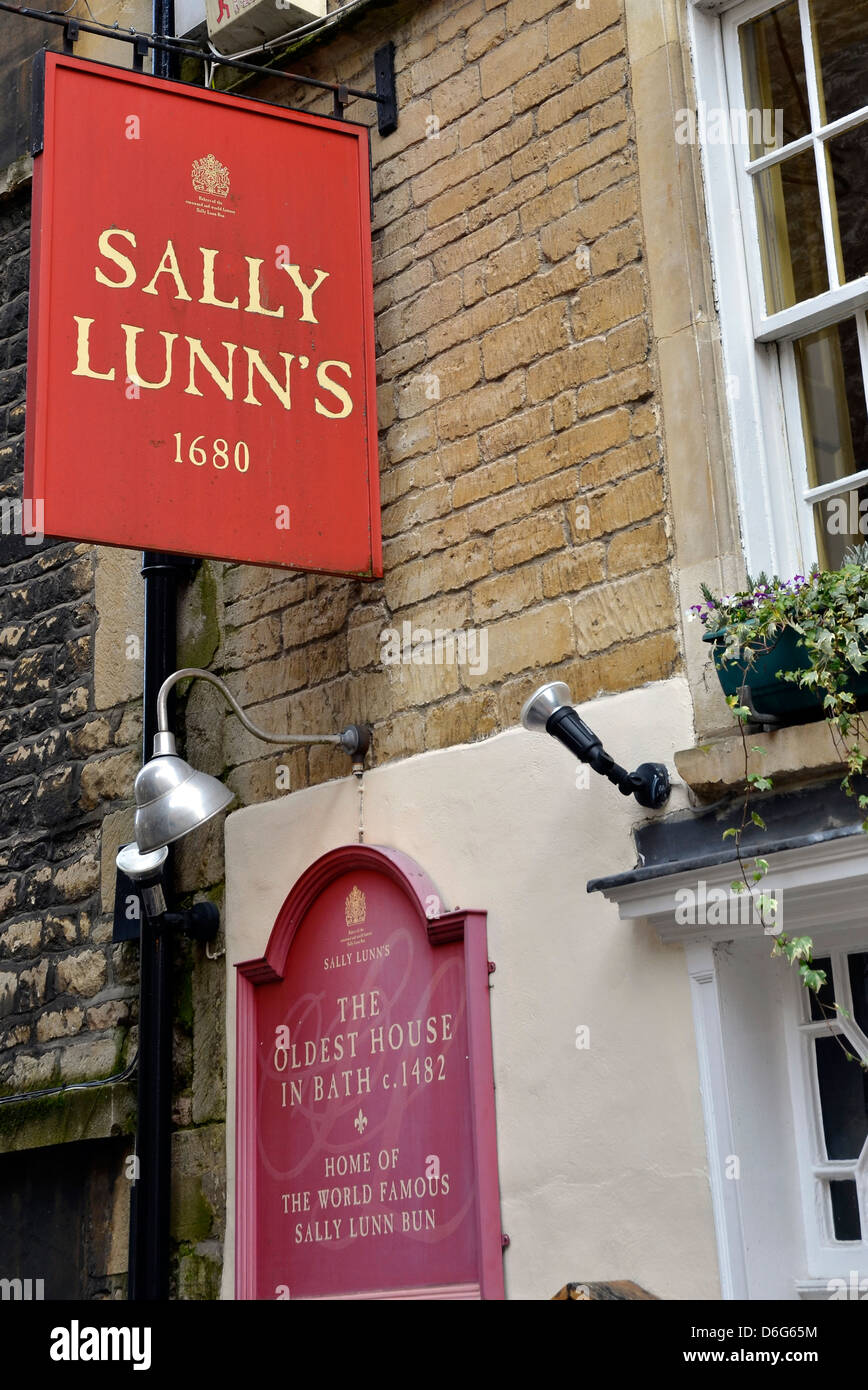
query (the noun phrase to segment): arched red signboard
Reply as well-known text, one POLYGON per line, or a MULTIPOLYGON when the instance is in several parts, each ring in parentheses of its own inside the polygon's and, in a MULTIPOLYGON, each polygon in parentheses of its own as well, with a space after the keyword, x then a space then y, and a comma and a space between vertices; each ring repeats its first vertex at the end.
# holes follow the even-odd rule
POLYGON ((434 885, 414 861, 396 850, 355 845, 334 850, 313 864, 294 885, 278 916, 264 957, 238 966, 237 1147, 237 1297, 261 1299, 372 1298, 503 1298, 485 912, 443 911, 434 885))

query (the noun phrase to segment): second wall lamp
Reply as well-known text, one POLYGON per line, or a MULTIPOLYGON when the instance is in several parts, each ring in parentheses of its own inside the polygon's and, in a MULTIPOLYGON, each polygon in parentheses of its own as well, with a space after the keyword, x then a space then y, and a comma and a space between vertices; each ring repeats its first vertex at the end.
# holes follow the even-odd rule
POLYGON ((526 702, 521 713, 521 723, 528 731, 543 731, 558 739, 580 760, 615 784, 623 795, 634 795, 639 805, 655 810, 665 804, 671 791, 669 775, 665 765, 658 763, 642 763, 632 774, 616 763, 603 747, 600 739, 579 716, 572 705, 569 687, 564 682, 553 682, 540 687, 526 702))

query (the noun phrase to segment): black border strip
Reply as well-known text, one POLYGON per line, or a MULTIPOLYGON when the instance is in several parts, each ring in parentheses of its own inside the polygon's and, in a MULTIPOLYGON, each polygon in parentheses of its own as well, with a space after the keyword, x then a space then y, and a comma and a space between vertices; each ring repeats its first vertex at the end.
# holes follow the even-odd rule
POLYGON ((31 113, 30 154, 35 157, 41 154, 44 148, 45 86, 46 50, 42 47, 33 58, 31 73, 32 88, 31 95, 31 113))

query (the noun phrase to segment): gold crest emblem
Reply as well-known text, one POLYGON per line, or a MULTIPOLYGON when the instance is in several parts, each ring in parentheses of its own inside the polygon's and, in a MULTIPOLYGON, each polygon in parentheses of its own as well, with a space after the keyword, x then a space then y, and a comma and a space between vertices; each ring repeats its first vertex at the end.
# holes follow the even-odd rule
POLYGON ((365 894, 355 885, 347 897, 345 907, 346 926, 359 925, 365 921, 366 915, 366 901, 365 894))
POLYGON ((228 196, 230 187, 229 171, 214 155, 209 153, 202 158, 194 161, 192 167, 192 182, 194 189, 198 192, 223 197, 228 196))

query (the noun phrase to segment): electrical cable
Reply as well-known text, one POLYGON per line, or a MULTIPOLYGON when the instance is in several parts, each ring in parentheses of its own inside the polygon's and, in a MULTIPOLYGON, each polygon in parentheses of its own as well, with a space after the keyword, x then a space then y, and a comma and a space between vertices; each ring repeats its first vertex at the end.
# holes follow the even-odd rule
POLYGON ((274 47, 279 47, 307 34, 329 25, 347 10, 357 6, 359 0, 347 0, 346 4, 320 18, 293 29, 281 36, 265 41, 261 44, 249 49, 236 51, 230 54, 222 55, 209 38, 207 41, 209 48, 213 54, 230 58, 244 58, 255 53, 267 51, 274 47))
POLYGON ((0 1105, 16 1102, 33 1100, 52 1095, 65 1094, 69 1092, 96 1088, 129 1080, 135 1072, 138 1062, 138 1051, 132 1061, 124 1071, 105 1078, 44 1088, 30 1092, 7 1096, 0 1096, 0 1105))
MULTIPOLYGON (((328 27, 347 10, 352 9, 359 0, 348 0, 347 4, 325 16, 275 39, 269 40, 254 48, 226 56, 207 39, 207 50, 194 46, 181 37, 131 28, 122 31, 117 21, 111 24, 95 18, 88 0, 83 0, 91 17, 92 32, 99 32, 106 37, 145 38, 151 47, 170 48, 174 45, 182 56, 190 56, 221 65, 236 66, 277 76, 283 76, 331 90, 337 90, 340 84, 319 81, 296 74, 283 73, 279 71, 236 62, 248 54, 265 51, 286 44, 296 37, 318 29, 328 27)), ((73 4, 65 10, 37 11, 0 0, 0 10, 23 17, 58 23, 75 17, 70 14, 73 4)), ((348 89, 351 95, 374 99, 374 94, 348 89)), ((87 30, 89 26, 81 24, 87 30)))
MULTIPOLYGON (((214 54, 210 58, 207 52, 183 41, 138 30, 121 31, 117 26, 109 27, 101 22, 89 23, 76 18, 14 5, 7 0, 0 0, 0 11, 68 27, 72 22, 83 32, 96 34, 135 44, 140 40, 150 49, 171 51, 183 56, 188 56, 260 75, 280 77, 319 89, 380 103, 394 99, 385 95, 278 69, 250 64, 238 59, 230 59, 214 54)), ((140 65, 132 70, 142 71, 140 65)))

